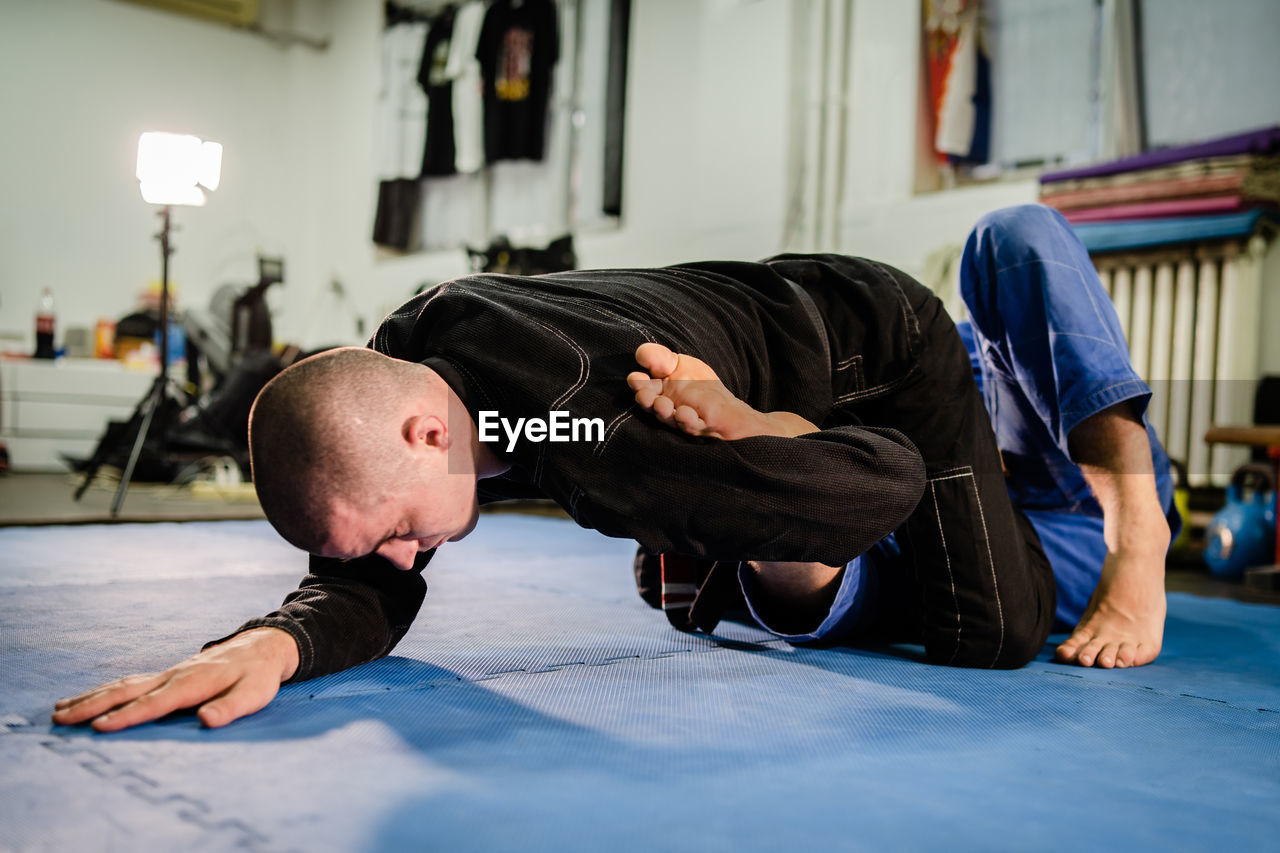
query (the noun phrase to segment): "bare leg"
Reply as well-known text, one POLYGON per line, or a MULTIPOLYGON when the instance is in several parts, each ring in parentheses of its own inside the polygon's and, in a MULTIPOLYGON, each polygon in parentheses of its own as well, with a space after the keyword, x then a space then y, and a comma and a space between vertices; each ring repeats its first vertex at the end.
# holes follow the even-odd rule
POLYGON ((1161 649, 1166 607, 1164 580, 1164 563, 1171 533, 1158 498, 1147 431, 1128 403, 1123 403, 1093 415, 1074 429, 1068 437, 1070 451, 1103 509, 1105 539, 1107 551, 1098 584, 1083 615, 1069 639, 1056 649, 1060 661, 1107 668, 1143 665, 1156 659, 1161 649))
MULTIPOLYGON (((647 372, 636 371, 628 375, 627 380, 638 404, 668 426, 692 435, 731 440, 762 435, 793 437, 819 431, 815 425, 794 413, 784 412, 762 413, 731 394, 708 364, 690 355, 676 353, 661 344, 645 343, 636 350, 635 359, 647 372)), ((770 616, 770 624, 789 633, 804 633, 811 626, 791 623, 786 614, 815 613, 826 609, 835 595, 843 568, 815 562, 778 562, 750 561, 750 565, 761 588, 777 610, 770 616)))

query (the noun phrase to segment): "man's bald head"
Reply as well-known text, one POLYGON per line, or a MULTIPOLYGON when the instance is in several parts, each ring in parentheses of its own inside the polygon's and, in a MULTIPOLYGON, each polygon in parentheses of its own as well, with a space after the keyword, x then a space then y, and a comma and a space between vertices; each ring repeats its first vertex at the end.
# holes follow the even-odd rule
POLYGON ((369 349, 348 347, 328 351, 298 362, 277 375, 260 392, 251 411, 249 436, 253 481, 264 512, 283 537, 295 545, 315 554, 327 539, 326 521, 337 500, 358 511, 376 507, 390 488, 407 475, 410 461, 406 445, 399 439, 407 404, 431 391, 431 382, 443 383, 423 366, 396 360, 369 349))

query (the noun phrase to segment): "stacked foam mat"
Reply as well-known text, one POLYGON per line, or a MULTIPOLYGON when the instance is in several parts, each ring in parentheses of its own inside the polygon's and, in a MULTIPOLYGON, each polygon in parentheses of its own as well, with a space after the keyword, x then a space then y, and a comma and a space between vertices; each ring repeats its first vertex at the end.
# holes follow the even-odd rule
POLYGON ((1280 201, 1280 126, 1276 126, 1075 169, 1044 173, 1041 177, 1040 201, 1061 211, 1091 251, 1140 248, 1165 243, 1241 237, 1252 233, 1265 216, 1273 216, 1280 201))

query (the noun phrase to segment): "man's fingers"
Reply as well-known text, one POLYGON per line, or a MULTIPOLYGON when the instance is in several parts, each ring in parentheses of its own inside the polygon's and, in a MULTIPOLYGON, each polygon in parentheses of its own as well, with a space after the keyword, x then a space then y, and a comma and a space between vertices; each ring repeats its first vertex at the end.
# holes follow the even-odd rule
POLYGON ((161 674, 143 674, 126 677, 86 692, 78 696, 60 700, 55 705, 55 712, 52 717, 54 723, 60 725, 75 725, 97 716, 113 708, 131 701, 153 689, 163 682, 165 676, 161 674))
POLYGON ((199 670, 173 676, 151 691, 116 709, 93 720, 91 725, 95 730, 103 732, 115 731, 162 717, 174 711, 196 705, 219 694, 235 681, 228 682, 226 670, 199 670))
POLYGON ((237 682, 222 695, 202 705, 197 712, 198 717, 203 725, 210 728, 220 727, 242 717, 255 713, 268 705, 278 691, 278 684, 267 681, 262 682, 242 680, 237 682))

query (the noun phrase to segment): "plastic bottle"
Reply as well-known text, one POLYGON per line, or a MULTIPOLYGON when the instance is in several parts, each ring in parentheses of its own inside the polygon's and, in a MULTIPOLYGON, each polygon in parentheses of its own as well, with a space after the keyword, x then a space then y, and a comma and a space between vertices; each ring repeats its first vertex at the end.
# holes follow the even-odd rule
POLYGON ((35 320, 36 324, 36 349, 34 354, 36 358, 53 359, 56 355, 54 343, 56 319, 53 297, 50 287, 43 288, 35 320))

